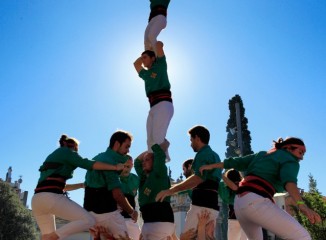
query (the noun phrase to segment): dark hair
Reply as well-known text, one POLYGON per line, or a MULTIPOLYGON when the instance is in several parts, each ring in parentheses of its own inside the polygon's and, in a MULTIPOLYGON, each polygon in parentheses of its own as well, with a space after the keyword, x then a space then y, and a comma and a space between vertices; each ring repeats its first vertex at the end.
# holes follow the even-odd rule
POLYGON ((65 147, 71 148, 75 148, 76 144, 77 146, 79 145, 79 141, 76 139, 72 137, 68 137, 68 136, 64 134, 62 135, 61 136, 61 137, 59 141, 60 147, 67 146, 65 147))
POLYGON ((208 144, 210 139, 210 135, 209 130, 202 126, 196 126, 192 128, 187 132, 191 135, 190 136, 194 138, 196 136, 198 136, 200 139, 204 144, 208 144))
POLYGON ((148 55, 151 59, 153 56, 156 60, 156 56, 154 51, 150 50, 145 50, 141 55, 147 54, 145 55, 148 55))
POLYGON ((118 141, 121 145, 126 139, 130 139, 128 140, 132 141, 132 135, 129 133, 125 131, 119 131, 115 132, 112 136, 111 135, 109 147, 112 148, 113 148, 115 142, 118 141))
POLYGON ((287 145, 291 145, 293 144, 298 145, 305 146, 304 142, 301 139, 293 137, 287 137, 284 141, 283 138, 278 138, 278 140, 277 141, 273 141, 274 145, 274 148, 278 149, 282 149, 286 147, 287 145))
POLYGON ((227 178, 234 182, 240 182, 242 179, 241 174, 239 173, 240 172, 234 169, 231 169, 227 171, 225 175, 227 178))
POLYGON ((192 165, 193 161, 193 159, 189 159, 185 161, 184 162, 182 166, 186 168, 187 170, 189 166, 192 165))
POLYGON ((68 137, 68 136, 64 134, 62 135, 61 136, 59 140, 59 143, 62 148, 65 144, 68 137))

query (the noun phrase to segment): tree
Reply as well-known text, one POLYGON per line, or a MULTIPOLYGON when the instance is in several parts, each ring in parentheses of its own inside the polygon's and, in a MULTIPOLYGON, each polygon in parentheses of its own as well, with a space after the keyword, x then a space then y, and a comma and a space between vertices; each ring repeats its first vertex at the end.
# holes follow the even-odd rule
MULTIPOLYGON (((250 132, 247 125, 249 120, 245 116, 245 108, 243 107, 243 103, 241 98, 239 95, 235 95, 232 99, 229 100, 229 107, 230 113, 226 128, 227 136, 226 144, 227 148, 225 154, 226 158, 233 157, 239 157, 237 156, 252 154, 253 152, 251 148, 251 139, 250 132), (236 103, 240 104, 239 105, 239 112, 240 118, 241 132, 238 131, 237 126, 236 103), (238 143, 238 134, 241 134, 242 143, 238 143), (241 145, 242 147, 242 152, 241 149, 241 145)), ((218 240, 227 239, 228 217, 229 207, 227 203, 222 202, 220 210, 219 217, 217 223, 218 227, 217 232, 217 236, 218 240)))
POLYGON ((17 194, 13 188, 6 182, 0 181, 0 240, 22 240, 20 239, 29 240, 33 240, 38 239, 37 231, 36 230, 36 226, 33 220, 30 212, 21 202, 17 194))
POLYGON ((292 206, 293 209, 295 213, 295 217, 301 225, 302 225, 308 230, 311 235, 312 239, 315 240, 326 239, 326 227, 325 223, 326 215, 326 201, 318 190, 317 187, 317 182, 310 173, 309 175, 309 191, 304 193, 302 197, 307 206, 317 212, 321 217, 323 221, 322 223, 318 224, 311 224, 307 218, 307 217, 300 213, 296 207, 297 206, 292 206))
POLYGON ((236 157, 240 155, 246 155, 254 153, 251 148, 251 139, 250 132, 247 125, 249 120, 245 116, 245 108, 243 107, 243 103, 241 98, 239 95, 235 95, 232 99, 229 100, 229 108, 230 112, 229 119, 227 123, 226 132, 228 133, 226 143, 227 149, 225 155, 227 158, 232 157, 236 157), (238 142, 237 134, 238 134, 237 130, 236 111, 236 103, 238 103, 240 108, 241 133, 242 139, 241 143, 238 142), (242 152, 239 151, 240 144, 242 144, 242 152))

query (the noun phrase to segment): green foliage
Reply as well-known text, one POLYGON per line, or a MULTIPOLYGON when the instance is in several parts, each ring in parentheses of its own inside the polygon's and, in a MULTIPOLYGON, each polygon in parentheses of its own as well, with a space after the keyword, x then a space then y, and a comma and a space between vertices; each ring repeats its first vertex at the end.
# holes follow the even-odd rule
POLYGON ((317 182, 313 177, 311 173, 310 173, 308 177, 309 177, 309 193, 319 193, 318 189, 317 188, 317 182))
MULTIPOLYGON (((239 103, 240 111, 241 128, 242 140, 242 144, 243 150, 242 155, 252 154, 253 152, 251 148, 251 139, 250 132, 247 125, 249 120, 245 116, 245 111, 241 97, 239 95, 235 95, 232 99, 229 100, 229 107, 230 113, 226 128, 227 136, 226 145, 227 147, 225 155, 227 158, 232 157, 238 157, 240 152, 238 152, 239 146, 238 142, 237 133, 236 106, 235 108, 236 103, 239 103)), ((220 240, 227 239, 228 219, 228 211, 229 209, 227 204, 223 204, 220 210, 220 218, 217 223, 218 229, 217 239, 220 240)))
POLYGON ((230 157, 235 157, 239 156, 239 155, 236 150, 237 149, 239 145, 237 142, 237 132, 233 132, 229 129, 233 129, 236 130, 237 125, 236 120, 236 109, 235 104, 239 102, 240 109, 241 129, 242 137, 242 141, 243 151, 242 155, 246 155, 254 153, 253 152, 251 148, 251 139, 250 132, 248 129, 248 120, 245 116, 245 108, 243 107, 243 103, 241 98, 239 95, 235 95, 232 99, 229 100, 229 108, 230 112, 229 119, 227 123, 226 132, 228 133, 227 136, 226 144, 227 148, 225 155, 227 158, 230 157))
POLYGON ((317 188, 317 184, 316 179, 315 181, 313 177, 310 173, 309 178, 309 192, 307 192, 303 193, 303 198, 307 206, 312 209, 320 215, 323 221, 319 224, 311 224, 307 218, 308 217, 304 216, 301 212, 299 212, 297 208, 293 206, 293 210, 294 209, 296 214, 295 217, 301 225, 303 225, 309 232, 310 233, 313 240, 317 240, 326 239, 326 221, 325 223, 326 215, 326 201, 318 190, 317 188))
POLYGON ((21 202, 17 194, 7 182, 0 181, 0 240, 33 240, 38 239, 36 230, 36 226, 33 220, 30 212, 21 202))

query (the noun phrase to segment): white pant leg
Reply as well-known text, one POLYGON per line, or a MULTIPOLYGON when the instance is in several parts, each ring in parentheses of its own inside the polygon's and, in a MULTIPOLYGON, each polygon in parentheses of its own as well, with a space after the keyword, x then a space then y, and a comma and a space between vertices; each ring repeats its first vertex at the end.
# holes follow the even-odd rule
POLYGON ((42 235, 51 233, 55 231, 56 230, 55 215, 51 213, 50 214, 53 205, 55 204, 55 201, 51 201, 52 197, 47 195, 49 195, 49 193, 38 193, 33 196, 31 201, 32 209, 33 216, 34 216, 38 225, 42 235))
POLYGON ((97 214, 93 212, 89 213, 94 216, 96 220, 96 224, 106 227, 113 236, 113 237, 118 239, 121 236, 128 236, 128 232, 126 224, 123 216, 121 215, 119 210, 114 211, 109 213, 97 214))
POLYGON ((233 219, 228 219, 228 240, 240 240, 241 234, 241 227, 238 221, 239 220, 233 219))
POLYGON ((53 228, 50 223, 50 220, 54 215, 66 220, 71 221, 55 231, 58 236, 62 239, 70 235, 87 230, 95 224, 95 219, 84 209, 79 205, 66 197, 62 194, 59 194, 44 192, 38 193, 33 196, 32 203, 33 213, 41 230, 42 234, 46 234, 53 230, 53 228))
POLYGON ((128 218, 125 218, 125 221, 127 228, 129 236, 130 237, 134 240, 139 240, 140 233, 140 229, 138 224, 137 222, 135 223, 132 219, 128 218))
POLYGON ((166 222, 152 222, 148 223, 144 223, 142 227, 141 233, 143 237, 143 240, 166 240, 169 238, 167 237, 172 237, 175 231, 175 225, 174 223, 166 222))
POLYGON ((144 38, 144 44, 145 50, 153 50, 156 54, 156 46, 157 38, 161 31, 165 28, 167 24, 167 20, 165 16, 163 15, 158 15, 151 19, 151 20, 148 24, 145 31, 144 38))
POLYGON ((151 106, 147 120, 147 138, 148 150, 151 151, 151 146, 154 144, 161 144, 165 139, 169 125, 174 113, 174 110, 173 103, 166 101, 162 101, 152 107, 151 106))
POLYGON ((272 232, 282 239, 295 240, 312 240, 307 230, 302 227, 293 217, 266 198, 264 198, 254 193, 249 193, 241 197, 236 196, 235 199, 234 209, 241 226, 250 240, 263 240, 262 232, 262 228, 272 232))
MULTIPOLYGON (((198 221, 198 215, 200 215, 204 209, 210 213, 210 217, 209 221, 214 220, 214 230, 216 227, 216 221, 219 212, 213 209, 209 208, 202 207, 194 205, 191 204, 190 207, 189 211, 187 213, 184 226, 183 233, 193 228, 197 231, 198 221)), ((215 237, 215 233, 214 231, 214 235, 215 237)))

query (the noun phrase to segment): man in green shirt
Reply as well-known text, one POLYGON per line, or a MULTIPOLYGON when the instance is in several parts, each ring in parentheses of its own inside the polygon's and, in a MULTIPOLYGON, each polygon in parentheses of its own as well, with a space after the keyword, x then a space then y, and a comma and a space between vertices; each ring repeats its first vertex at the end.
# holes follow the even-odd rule
MULTIPOLYGON (((151 147, 155 144, 160 144, 164 142, 170 122, 174 113, 174 109, 172 101, 172 95, 170 90, 171 86, 169 80, 167 72, 167 64, 165 55, 163 49, 163 43, 159 41, 157 43, 157 58, 153 51, 148 50, 142 53, 142 55, 134 62, 134 66, 140 78, 144 79, 146 95, 148 97, 150 105, 150 110, 147 119, 146 127, 147 131, 147 143, 148 151, 152 152, 151 147)), ((168 152, 166 152, 166 161, 170 160, 168 152)))
MULTIPOLYGON (((132 219, 136 222, 139 215, 126 199, 122 191, 122 187, 118 172, 114 171, 104 171, 88 170, 86 174, 85 186, 84 208, 94 216, 98 225, 106 227, 112 234, 114 238, 124 237, 128 236, 126 224, 124 219, 117 207, 118 205, 129 214, 132 219)), ((112 164, 125 163, 127 160, 127 154, 131 145, 132 137, 129 133, 122 131, 116 131, 111 137, 109 146, 106 151, 101 153, 94 157, 94 160, 112 164)))
POLYGON ((175 185, 169 189, 159 192, 156 198, 157 201, 163 201, 167 197, 184 190, 192 189, 192 203, 190 209, 187 214, 186 220, 183 232, 186 232, 192 228, 197 230, 198 221, 198 217, 202 212, 202 210, 207 211, 209 215, 209 221, 213 220, 215 226, 216 219, 218 215, 218 189, 221 176, 221 170, 215 171, 208 171, 202 175, 199 171, 200 167, 209 163, 217 163, 221 161, 218 154, 213 151, 208 144, 209 143, 210 135, 209 131, 204 126, 195 126, 189 130, 191 145, 193 149, 197 153, 192 164, 192 169, 195 173, 184 181, 175 185))
POLYGON ((175 230, 173 210, 170 204, 170 197, 161 202, 156 202, 155 198, 158 192, 167 189, 171 186, 170 181, 165 163, 165 155, 164 151, 169 147, 169 143, 166 139, 161 145, 156 144, 152 146, 153 153, 147 152, 147 151, 138 156, 135 162, 135 169, 140 179, 139 196, 138 200, 144 223, 141 232, 143 239, 144 240, 169 239, 173 235, 175 230))

